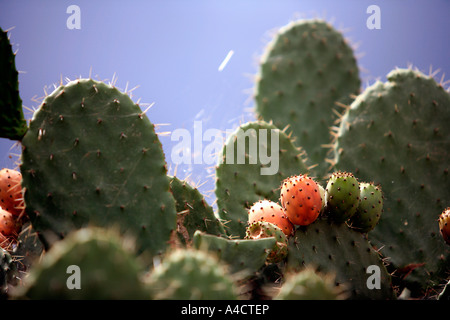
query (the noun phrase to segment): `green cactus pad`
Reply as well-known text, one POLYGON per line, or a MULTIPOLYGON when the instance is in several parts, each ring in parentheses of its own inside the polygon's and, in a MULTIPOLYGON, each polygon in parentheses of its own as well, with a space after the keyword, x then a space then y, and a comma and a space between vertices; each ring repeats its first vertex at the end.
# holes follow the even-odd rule
POLYGON ((336 143, 336 169, 353 171, 361 181, 372 181, 382 186, 384 195, 384 212, 376 228, 368 234, 369 238, 389 260, 395 268, 407 268, 411 265, 422 265, 411 271, 405 279, 412 291, 417 285, 424 290, 439 283, 450 271, 450 252, 439 235, 438 217, 445 207, 450 206, 450 199, 448 195, 450 188, 449 166, 450 132, 448 128, 450 121, 450 94, 431 77, 410 69, 397 69, 388 74, 386 83, 378 82, 367 88, 354 102, 343 117, 336 143))
POLYGON ((346 298, 344 286, 336 286, 334 276, 331 274, 323 274, 317 273, 313 268, 309 267, 297 273, 288 274, 278 293, 274 298, 276 300, 340 300, 346 298))
POLYGON ((145 281, 152 294, 151 295, 152 299, 159 300, 233 300, 237 299, 236 289, 233 281, 226 269, 214 256, 204 251, 188 249, 179 249, 168 253, 163 259, 160 265, 156 266, 145 281))
POLYGON ((277 263, 282 261, 286 258, 288 253, 287 243, 287 237, 281 229, 275 225, 269 222, 263 221, 256 221, 248 226, 246 231, 246 235, 245 239, 255 240, 273 237, 276 239, 276 243, 270 252, 267 259, 268 263, 277 263))
POLYGON ((239 273, 240 277, 245 277, 254 273, 264 266, 270 252, 276 245, 277 240, 273 237, 255 240, 232 240, 202 233, 197 231, 194 236, 194 247, 198 249, 205 250, 210 252, 216 254, 219 259, 229 265, 231 273, 239 273))
POLYGON ((128 96, 109 85, 89 79, 80 79, 61 86, 45 99, 34 115, 29 129, 22 142, 23 146, 21 170, 23 177, 23 185, 26 189, 25 196, 26 212, 30 217, 34 228, 40 235, 47 247, 73 230, 92 225, 101 227, 119 226, 123 232, 132 233, 136 238, 139 253, 145 249, 151 254, 157 254, 166 248, 171 233, 176 227, 176 217, 175 202, 169 188, 165 159, 161 144, 154 130, 154 126, 138 106, 128 96))
MULTIPOLYGON (((263 121, 244 123, 230 135, 224 147, 222 154, 224 160, 218 166, 216 172, 216 187, 215 191, 218 207, 218 214, 224 222, 226 231, 229 235, 244 238, 248 221, 248 210, 256 201, 267 199, 275 202, 279 201, 279 189, 283 180, 289 176, 309 173, 304 163, 303 153, 294 146, 290 138, 276 127, 263 121), (242 142, 244 135, 251 137, 245 139, 245 156, 242 164, 238 162, 238 146, 244 147, 242 142), (258 156, 252 155, 252 153, 260 154, 262 149, 262 154, 270 156, 274 152, 272 163, 267 164, 258 156), (272 174, 265 174, 264 170, 271 166, 277 171, 272 174), (274 139, 278 144, 278 149, 271 146, 272 138, 278 135, 278 139, 274 139), (249 146, 256 145, 259 141, 262 145, 251 152, 249 146), (235 157, 225 157, 231 148, 235 157), (267 140, 260 137, 267 133, 267 140)), ((244 155, 241 151, 240 155, 244 155)))
POLYGON ((280 128, 290 125, 290 129, 297 138, 296 144, 304 148, 308 155, 309 165, 318 165, 314 170, 318 178, 324 177, 330 166, 325 160, 329 150, 323 145, 329 145, 331 140, 329 129, 338 118, 333 109, 339 109, 335 103, 350 104, 352 94, 358 94, 360 87, 359 72, 356 60, 351 48, 341 34, 325 21, 317 20, 300 20, 289 24, 280 29, 272 41, 268 44, 262 57, 255 90, 256 112, 266 121, 273 120, 274 125, 280 128))
POLYGON ((0 137, 15 140, 20 140, 24 135, 27 129, 27 124, 23 114, 22 103, 19 93, 18 72, 15 65, 15 58, 7 33, 0 28, 0 137))
POLYGON ((142 267, 136 257, 131 240, 125 240, 117 232, 95 228, 86 228, 75 231, 62 240, 56 243, 44 256, 39 264, 35 264, 31 271, 24 280, 24 284, 20 286, 14 294, 18 299, 47 299, 51 300, 58 299, 67 300, 71 299, 78 300, 114 300, 137 299, 149 299, 150 296, 141 280, 142 267), (79 267, 77 271, 69 266, 79 267), (79 274, 79 280, 75 279, 79 274))
POLYGON ((379 254, 372 247, 362 234, 349 228, 344 224, 334 224, 324 219, 319 219, 309 226, 298 228, 294 236, 289 239, 288 271, 300 271, 307 267, 314 267, 320 272, 336 274, 336 286, 345 285, 350 299, 369 299, 378 300, 395 298, 391 284, 391 277, 385 267, 379 254), (380 288, 368 288, 367 283, 371 274, 367 272, 370 265, 379 268, 380 282, 380 288))
POLYGON ((225 235, 225 231, 223 225, 215 215, 212 207, 208 205, 203 196, 197 189, 192 187, 187 181, 183 181, 175 177, 170 177, 170 186, 175 199, 178 219, 177 220, 177 228, 180 241, 185 244, 190 244, 195 231, 199 230, 214 235, 225 235))

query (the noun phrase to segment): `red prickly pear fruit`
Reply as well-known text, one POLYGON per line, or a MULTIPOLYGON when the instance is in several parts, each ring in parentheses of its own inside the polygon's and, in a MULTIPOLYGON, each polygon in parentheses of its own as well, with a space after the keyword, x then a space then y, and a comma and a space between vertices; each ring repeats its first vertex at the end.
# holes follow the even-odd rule
POLYGON ((450 245, 450 207, 447 207, 441 214, 439 218, 439 226, 440 232, 445 242, 449 245, 450 245))
POLYGON ((22 177, 21 173, 15 170, 5 168, 0 171, 0 204, 3 209, 9 212, 16 217, 20 217, 24 212, 24 206, 22 190, 21 181, 22 181, 22 177))
POLYGON ((248 212, 248 220, 249 224, 259 221, 263 221, 272 223, 281 229, 285 235, 291 235, 293 231, 293 226, 287 217, 285 211, 279 204, 272 201, 266 200, 260 200, 251 207, 248 212))
POLYGON ((322 208, 322 199, 320 190, 318 184, 311 178, 305 175, 298 175, 285 179, 281 187, 280 200, 281 204, 285 209, 289 220, 295 225, 305 226, 314 222, 318 217, 322 208))
POLYGON ((14 216, 9 212, 1 208, 0 209, 0 234, 1 234, 5 237, 16 237, 18 233, 19 230, 18 225, 14 216))

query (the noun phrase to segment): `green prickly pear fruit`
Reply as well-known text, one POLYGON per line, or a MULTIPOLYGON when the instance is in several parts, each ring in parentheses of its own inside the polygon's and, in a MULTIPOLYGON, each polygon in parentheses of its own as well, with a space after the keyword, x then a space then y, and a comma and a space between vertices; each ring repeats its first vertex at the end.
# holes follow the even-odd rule
POLYGON ((293 226, 286 214, 284 209, 278 203, 268 200, 260 200, 252 205, 252 206, 248 211, 248 220, 249 224, 259 221, 263 221, 273 223, 278 227, 287 235, 292 234, 293 230, 293 226))
POLYGON ((376 186, 372 183, 360 183, 360 196, 361 200, 357 209, 356 213, 351 217, 350 221, 351 227, 360 232, 366 233, 372 230, 377 224, 380 218, 383 211, 383 197, 381 189, 379 186, 376 186))
POLYGON ((439 218, 439 226, 440 232, 445 242, 450 245, 450 207, 447 207, 442 213, 439 218))
POLYGON ((295 225, 308 225, 314 222, 319 215, 322 207, 322 201, 319 188, 316 182, 311 178, 305 175, 300 175, 288 178, 283 181, 281 188, 280 199, 281 205, 285 208, 288 219, 295 225))
POLYGON ((287 237, 281 229, 272 223, 264 221, 256 221, 247 227, 245 239, 261 239, 270 237, 274 237, 277 241, 275 245, 268 255, 267 260, 270 263, 275 263, 279 262, 283 260, 287 257, 288 251, 287 241, 287 237))
POLYGON ((327 209, 330 219, 336 222, 341 223, 345 222, 355 214, 359 204, 360 198, 360 192, 359 183, 352 173, 339 171, 332 174, 327 184, 326 190, 327 194, 327 209))

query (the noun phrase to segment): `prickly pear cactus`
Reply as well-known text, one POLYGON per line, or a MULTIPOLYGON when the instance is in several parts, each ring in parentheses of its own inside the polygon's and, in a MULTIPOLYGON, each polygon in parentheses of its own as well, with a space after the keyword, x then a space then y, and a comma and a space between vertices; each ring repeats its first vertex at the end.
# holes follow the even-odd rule
POLYGON ((187 181, 183 181, 175 177, 170 177, 170 186, 176 202, 177 218, 177 231, 180 241, 185 244, 191 244, 195 231, 199 230, 217 236, 226 234, 224 227, 220 221, 215 215, 213 209, 206 201, 201 193, 197 189, 192 187, 187 181))
POLYGON ((237 300, 237 291, 234 283, 223 264, 222 264, 212 255, 205 251, 189 249, 179 249, 168 253, 163 259, 160 265, 156 266, 145 281, 151 292, 151 298, 158 300, 237 300))
POLYGON ((343 300, 346 296, 344 286, 336 286, 334 276, 331 274, 325 274, 317 273, 313 268, 309 267, 297 273, 288 274, 285 281, 282 285, 279 291, 274 298, 276 300, 343 300))
POLYGON ((85 228, 73 232, 64 239, 58 242, 47 252, 39 263, 34 265, 31 271, 24 280, 24 284, 18 287, 13 296, 20 299, 58 299, 67 300, 71 299, 96 300, 148 299, 149 295, 141 279, 143 268, 135 256, 133 241, 128 239, 124 240, 122 236, 115 232, 96 228, 85 228))
POLYGON ((360 88, 359 71, 352 49, 342 35, 329 24, 321 20, 300 20, 289 24, 279 30, 277 34, 267 47, 262 57, 255 90, 256 111, 265 121, 273 120, 275 126, 282 128, 288 125, 297 138, 296 145, 300 146, 305 149, 309 159, 308 165, 317 165, 314 171, 317 178, 322 178, 328 171, 329 165, 326 161, 328 149, 323 145, 329 145, 331 138, 329 129, 339 117, 332 111, 338 108, 335 102, 347 104, 351 101, 350 95, 358 93, 360 88))
POLYGON ((436 221, 443 209, 450 205, 448 194, 450 188, 449 165, 450 135, 448 128, 450 121, 450 94, 431 77, 410 69, 399 69, 388 73, 387 82, 377 82, 365 90, 351 105, 342 119, 335 148, 336 152, 336 169, 354 172, 361 181, 373 181, 382 186, 384 195, 384 212, 376 228, 369 233, 369 238, 389 260, 395 268, 401 269, 413 265, 422 265, 411 272, 405 279, 411 288, 418 286, 423 290, 438 283, 449 274, 450 252, 439 235, 439 227, 436 221))
POLYGON ((364 238, 362 234, 349 228, 344 224, 333 224, 327 219, 320 219, 310 225, 298 228, 294 236, 289 239, 288 270, 297 272, 311 266, 324 273, 332 273, 336 275, 335 286, 345 285, 349 294, 348 299, 367 299, 378 300, 391 299, 395 297, 391 284, 391 277, 384 265, 379 253, 374 250, 369 242, 364 238), (366 272, 369 266, 375 266, 379 271, 380 289, 369 288, 367 282, 371 274, 366 272))
POLYGON ((0 300, 8 296, 9 290, 11 286, 16 284, 16 277, 18 276, 17 269, 9 252, 1 248, 0 249, 0 300))
POLYGON ((216 186, 215 193, 217 198, 218 214, 226 225, 226 229, 229 235, 244 238, 248 219, 248 210, 255 202, 266 199, 277 202, 279 197, 279 188, 283 179, 289 176, 309 172, 304 163, 303 153, 293 145, 292 141, 285 133, 269 123, 262 121, 245 123, 237 129, 228 139, 223 149, 223 160, 218 166, 216 172, 216 186))
POLYGON ((277 239, 273 237, 250 240, 251 239, 228 239, 202 233, 198 230, 194 236, 194 247, 200 250, 204 250, 215 254, 220 260, 228 265, 231 273, 239 273, 241 277, 246 277, 254 273, 264 266, 271 251, 276 247, 277 239))
POLYGON ((246 235, 245 239, 250 239, 254 240, 268 238, 272 237, 276 239, 276 243, 270 252, 267 258, 267 263, 277 263, 283 261, 287 257, 288 251, 287 243, 288 243, 287 237, 283 231, 278 227, 270 222, 262 221, 256 221, 247 227, 246 235))
POLYGON ((15 140, 21 140, 27 129, 27 125, 23 114, 22 105, 22 101, 19 94, 18 73, 15 64, 15 55, 13 52, 7 33, 0 28, 0 137, 15 140))
POLYGON ((88 79, 80 79, 62 85, 46 98, 34 115, 27 132, 22 141, 23 148, 21 169, 25 191, 26 213, 30 216, 34 228, 40 235, 47 247, 54 241, 62 238, 71 231, 90 225, 103 227, 115 225, 125 232, 132 232, 136 239, 139 252, 147 249, 152 255, 161 252, 167 245, 171 232, 176 226, 175 202, 169 188, 169 179, 166 174, 166 165, 160 141, 155 133, 153 125, 129 96, 104 83, 88 79))

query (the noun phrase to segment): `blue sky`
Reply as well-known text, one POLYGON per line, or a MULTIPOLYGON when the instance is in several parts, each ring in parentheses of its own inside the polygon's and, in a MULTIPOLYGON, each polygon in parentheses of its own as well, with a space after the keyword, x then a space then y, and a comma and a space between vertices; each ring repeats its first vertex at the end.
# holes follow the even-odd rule
MULTIPOLYGON (((450 18, 450 0, 417 1, 411 0, 370 1, 360 0, 325 1, 252 0, 230 1, 169 0, 149 1, 132 0, 128 1, 106 0, 87 1, 39 0, 0 0, 0 26, 4 29, 14 28, 9 32, 16 51, 16 64, 20 72, 20 92, 24 105, 29 108, 37 108, 39 104, 32 97, 43 97, 45 88, 50 94, 53 84, 65 78, 88 77, 91 69, 93 78, 106 80, 117 79, 116 86, 123 89, 137 87, 133 92, 133 100, 154 105, 147 114, 153 123, 166 125, 160 127, 160 131, 172 131, 178 128, 193 129, 194 121, 202 121, 203 129, 231 130, 243 121, 253 120, 251 92, 253 85, 252 76, 258 71, 258 59, 270 37, 271 31, 296 18, 324 17, 343 32, 355 45, 364 86, 378 79, 384 80, 387 73, 395 67, 405 67, 412 64, 423 71, 440 69, 439 78, 443 74, 450 75, 450 18), (369 30, 366 25, 368 5, 377 4, 381 10, 381 30, 369 30), (70 30, 65 23, 70 16, 65 10, 72 4, 78 5, 81 11, 81 30, 70 30), (218 72, 219 66, 231 49, 234 53, 224 69, 218 72)), ((181 178, 189 174, 195 182, 207 182, 201 189, 205 193, 214 187, 209 165, 179 166, 178 171, 181 178)), ((14 166, 9 156, 12 142, 0 138, 0 166, 14 166)), ((162 136, 161 140, 170 166, 170 153, 173 146, 169 136, 162 136)))

